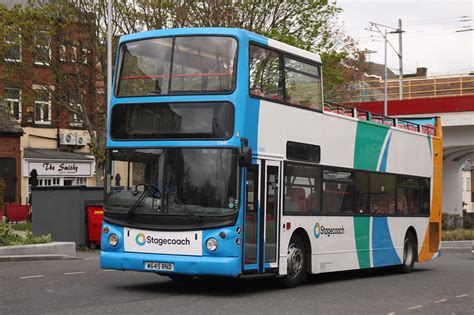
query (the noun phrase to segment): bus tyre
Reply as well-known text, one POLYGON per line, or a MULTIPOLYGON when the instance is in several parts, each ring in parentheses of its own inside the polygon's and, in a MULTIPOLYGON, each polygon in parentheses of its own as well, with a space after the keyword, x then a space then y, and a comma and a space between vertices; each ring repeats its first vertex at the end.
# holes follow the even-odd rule
POLYGON ((172 275, 168 275, 168 277, 174 281, 179 282, 186 282, 191 281, 194 277, 189 275, 173 274, 172 275))
POLYGON ((410 233, 407 233, 404 240, 403 259, 402 264, 400 267, 400 271, 403 273, 410 273, 413 269, 416 258, 416 244, 415 239, 412 233, 408 232, 410 233))
POLYGON ((292 236, 289 244, 287 258, 287 274, 281 278, 281 282, 285 288, 292 288, 296 287, 305 281, 307 276, 307 262, 306 251, 304 243, 302 239, 299 235, 296 234, 292 236))

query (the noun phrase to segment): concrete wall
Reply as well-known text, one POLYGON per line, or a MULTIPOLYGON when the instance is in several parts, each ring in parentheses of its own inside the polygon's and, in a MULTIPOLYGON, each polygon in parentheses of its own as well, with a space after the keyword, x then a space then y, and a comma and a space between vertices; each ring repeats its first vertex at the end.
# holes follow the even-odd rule
POLYGON ((443 163, 443 187, 442 210, 443 213, 457 214, 462 216, 462 193, 461 170, 461 166, 466 161, 448 161, 444 160, 443 163))
POLYGON ((37 187, 32 189, 32 197, 33 201, 32 208, 33 215, 32 228, 33 235, 51 234, 54 241, 68 241, 75 242, 77 246, 82 246, 86 245, 87 239, 87 215, 85 207, 89 204, 94 203, 103 203, 103 188, 95 187, 37 187))

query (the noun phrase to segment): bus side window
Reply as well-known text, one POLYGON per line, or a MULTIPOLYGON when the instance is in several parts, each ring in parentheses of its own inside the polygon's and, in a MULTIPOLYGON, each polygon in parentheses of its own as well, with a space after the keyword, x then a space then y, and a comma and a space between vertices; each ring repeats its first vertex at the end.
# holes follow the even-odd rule
POLYGON ((314 110, 322 110, 322 94, 320 70, 318 66, 299 61, 285 56, 284 58, 285 80, 285 87, 286 101, 290 104, 295 105, 314 110))
POLYGON ((355 214, 365 214, 369 213, 369 173, 357 172, 355 174, 355 191, 356 197, 355 214))
POLYGON ((429 185, 426 189, 426 180, 423 179, 419 180, 415 178, 405 177, 399 177, 397 185, 397 214, 404 215, 414 215, 429 214, 429 185), (425 196, 428 190, 428 196, 425 196), (424 202, 427 198, 428 202, 424 202))
POLYGON ((370 174, 370 193, 369 197, 370 203, 370 214, 395 214, 395 202, 396 180, 396 176, 392 175, 384 174, 370 174))
POLYGON ((250 58, 249 62, 250 74, 250 94, 255 96, 267 98, 274 100, 283 100, 283 88, 281 84, 280 58, 278 53, 262 47, 251 45, 250 48, 250 58))
POLYGON ((318 166, 303 165, 292 163, 286 163, 284 173, 284 214, 288 215, 309 214, 319 213, 321 210, 321 170, 318 166))

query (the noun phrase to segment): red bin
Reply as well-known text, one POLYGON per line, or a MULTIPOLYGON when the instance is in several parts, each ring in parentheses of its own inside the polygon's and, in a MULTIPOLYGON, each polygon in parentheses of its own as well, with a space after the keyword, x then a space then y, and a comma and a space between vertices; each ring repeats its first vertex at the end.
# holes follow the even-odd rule
POLYGON ((13 222, 26 221, 30 221, 31 207, 30 205, 8 204, 9 205, 5 205, 5 217, 6 215, 8 221, 13 222))
POLYGON ((103 207, 95 205, 96 206, 87 206, 88 220, 88 239, 91 246, 95 245, 100 246, 101 234, 102 225, 103 217, 103 207))

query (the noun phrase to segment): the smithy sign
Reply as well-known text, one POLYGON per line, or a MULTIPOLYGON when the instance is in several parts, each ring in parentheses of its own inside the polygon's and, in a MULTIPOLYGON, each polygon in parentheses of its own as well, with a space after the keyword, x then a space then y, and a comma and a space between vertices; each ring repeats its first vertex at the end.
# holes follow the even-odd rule
POLYGON ((91 176, 91 163, 69 162, 29 162, 29 172, 35 168, 39 176, 59 176, 64 175, 87 176, 91 176))

